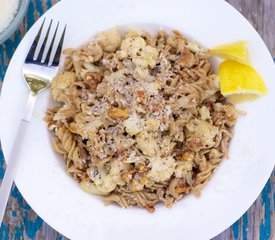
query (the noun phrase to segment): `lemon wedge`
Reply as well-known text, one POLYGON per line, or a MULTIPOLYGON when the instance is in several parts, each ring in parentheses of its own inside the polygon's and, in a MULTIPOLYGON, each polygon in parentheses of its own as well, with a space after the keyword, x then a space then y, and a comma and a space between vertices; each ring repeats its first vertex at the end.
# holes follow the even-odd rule
POLYGON ((245 64, 249 64, 249 58, 248 45, 246 41, 239 41, 231 43, 228 44, 220 45, 214 48, 210 49, 210 53, 211 52, 213 56, 215 56, 226 59, 227 60, 234 60, 245 64))
POLYGON ((231 103, 236 104, 242 103, 245 102, 249 102, 247 101, 251 102, 257 100, 260 96, 253 94, 233 94, 229 96, 228 95, 228 99, 229 99, 231 103))
POLYGON ((255 69, 250 66, 234 61, 230 60, 226 60, 220 64, 219 68, 218 73, 220 77, 220 88, 222 95, 226 96, 234 94, 249 94, 262 95, 267 94, 267 89, 263 80, 259 74, 257 73, 255 69))

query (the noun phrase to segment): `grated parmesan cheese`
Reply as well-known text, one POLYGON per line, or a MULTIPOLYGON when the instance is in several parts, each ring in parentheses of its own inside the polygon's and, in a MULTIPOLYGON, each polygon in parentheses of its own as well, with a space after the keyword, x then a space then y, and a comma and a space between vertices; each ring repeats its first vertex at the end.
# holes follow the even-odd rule
POLYGON ((12 21, 13 20, 18 8, 19 0, 0 0, 0 33, 4 31, 10 24, 12 21))

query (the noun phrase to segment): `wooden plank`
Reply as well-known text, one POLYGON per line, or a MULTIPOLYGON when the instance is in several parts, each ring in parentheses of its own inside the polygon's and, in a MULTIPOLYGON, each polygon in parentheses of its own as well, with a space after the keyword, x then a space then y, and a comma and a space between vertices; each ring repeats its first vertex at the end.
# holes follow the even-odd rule
POLYGON ((263 39, 267 46, 273 57, 275 57, 275 45, 274 41, 275 37, 275 0, 226 0, 244 15, 254 27, 258 32, 263 39))
MULTIPOLYGON (((227 239, 260 239, 262 240, 275 239, 275 212, 274 197, 275 185, 274 181, 275 169, 272 175, 273 176, 266 185, 262 193, 255 202, 241 219, 231 227, 231 233, 227 237, 227 239)), ((275 0, 228 0, 228 2, 241 12, 251 23, 261 36, 272 54, 275 58, 275 46, 274 42, 275 34, 275 0)), ((214 239, 219 240, 223 233, 214 239)))
MULTIPOLYGON (((235 223, 221 234, 214 238, 214 240, 243 239, 253 240, 258 239, 264 240, 275 239, 275 207, 274 203, 275 193, 275 170, 269 181, 266 185, 262 193, 246 213, 235 223)), ((13 187, 8 206, 4 220, 4 225, 0 230, 0 239, 62 239, 67 239, 61 235, 45 223, 29 206, 18 191, 16 187, 13 187)), ((248 19, 263 38, 273 56, 275 56, 275 46, 274 42, 275 36, 275 0, 227 0, 236 8, 248 19)), ((19 31, 4 44, 0 46, 0 80, 2 80, 8 64, 15 49, 26 32, 37 19, 50 7, 55 4, 58 0, 34 0, 31 1, 27 19, 21 25, 19 31)), ((0 152, 0 179, 2 179, 4 171, 4 162, 1 150, 0 152)))

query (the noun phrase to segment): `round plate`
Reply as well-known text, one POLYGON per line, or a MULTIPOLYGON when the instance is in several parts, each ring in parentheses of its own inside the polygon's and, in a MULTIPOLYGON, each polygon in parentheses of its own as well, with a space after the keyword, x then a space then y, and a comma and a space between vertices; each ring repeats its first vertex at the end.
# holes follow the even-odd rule
MULTIPOLYGON (((217 0, 206 1, 172 0, 167 1, 151 0, 126 1, 122 0, 109 1, 95 0, 63 0, 50 9, 42 18, 58 20, 68 24, 64 47, 77 47, 86 42, 99 32, 115 26, 129 26, 138 25, 142 28, 166 27, 178 30, 198 41, 209 48, 219 44, 240 40, 249 40, 251 63, 265 80, 268 88, 268 95, 251 102, 239 104, 239 108, 247 112, 245 116, 239 117, 230 149, 230 157, 222 162, 209 183, 203 190, 200 198, 189 195, 169 209, 159 205, 153 215, 142 209, 132 208, 127 210, 114 206, 104 207, 101 198, 87 194, 81 190, 71 177, 67 176, 62 158, 53 151, 51 143, 52 139, 43 120, 44 113, 50 102, 50 94, 49 90, 43 92, 38 98, 31 123, 20 154, 19 167, 15 181, 20 191, 31 206, 47 223, 64 235, 72 239, 169 239, 210 239, 227 228, 247 210, 260 193, 269 177, 274 165, 275 159, 273 151, 274 145, 275 123, 275 68, 271 57, 261 38, 249 23, 225 1, 217 0)), ((5 156, 9 155, 12 144, 28 94, 28 90, 22 77, 22 64, 43 19, 40 19, 25 36, 15 53, 7 71, 2 91, 0 119, 0 125, 2 145, 5 156)))

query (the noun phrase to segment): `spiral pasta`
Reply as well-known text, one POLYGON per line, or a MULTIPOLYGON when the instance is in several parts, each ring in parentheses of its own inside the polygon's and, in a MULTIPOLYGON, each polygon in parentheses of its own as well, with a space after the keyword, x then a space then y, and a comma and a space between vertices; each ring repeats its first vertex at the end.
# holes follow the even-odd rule
POLYGON ((207 50, 188 40, 175 30, 172 36, 161 30, 155 37, 146 32, 131 29, 123 35, 116 28, 98 35, 96 39, 78 49, 67 49, 64 53, 66 57, 64 71, 56 76, 51 85, 52 95, 57 107, 47 110, 45 120, 49 129, 55 134, 54 149, 63 155, 66 163, 67 173, 80 183, 80 188, 89 193, 104 196, 106 205, 114 202, 123 207, 138 206, 153 212, 155 204, 162 202, 169 208, 178 200, 191 192, 198 196, 203 186, 210 180, 216 167, 228 154, 228 148, 232 135, 232 130, 237 118, 237 112, 232 104, 220 94, 218 76, 213 74, 207 50))

